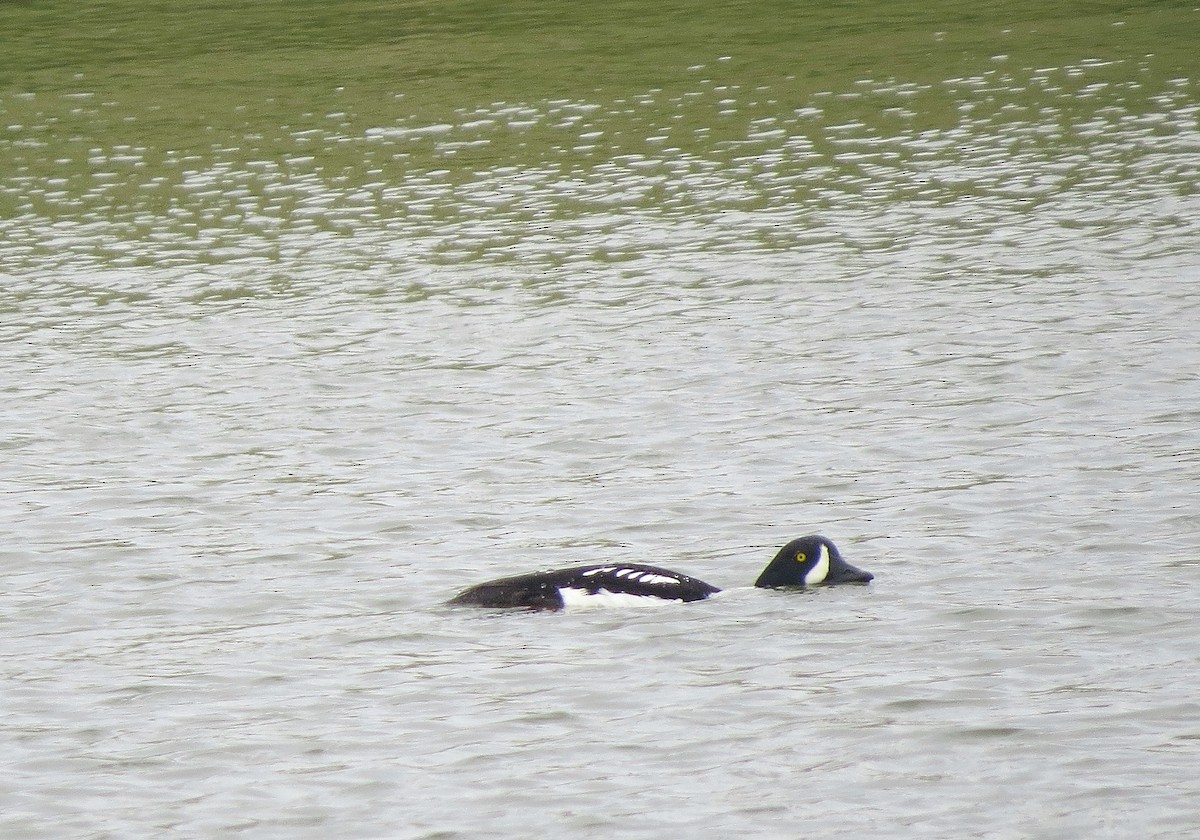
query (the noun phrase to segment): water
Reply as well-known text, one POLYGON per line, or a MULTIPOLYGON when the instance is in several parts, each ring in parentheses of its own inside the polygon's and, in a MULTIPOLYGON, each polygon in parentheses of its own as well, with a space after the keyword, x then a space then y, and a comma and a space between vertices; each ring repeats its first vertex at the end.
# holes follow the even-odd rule
POLYGON ((429 16, 404 76, 350 3, 322 49, 300 58, 285 47, 321 29, 315 17, 282 24, 266 9, 195 26, 224 51, 162 48, 170 13, 141 23, 98 8, 131 52, 85 54, 68 72, 51 60, 74 42, 26 8, 3 11, 15 39, 0 101, 0 316, 3 740, 0 836, 521 837, 550 832, 589 837, 1183 837, 1195 832, 1200 708, 1189 683, 1196 664, 1198 319, 1197 95, 1190 10, 1013 23, 1007 6, 951 27, 900 5, 881 23, 868 4, 775 25, 770 11, 703 14, 667 39, 645 21, 605 22, 619 47, 602 74, 583 61, 593 20, 515 5, 509 17, 429 16), (657 562, 730 589, 715 601, 661 609, 509 615, 441 607, 457 589, 502 574, 596 560, 657 562), (873 584, 784 595, 747 588, 780 543, 817 530, 877 577, 873 584), (532 33, 497 73, 486 62, 516 31, 532 33))

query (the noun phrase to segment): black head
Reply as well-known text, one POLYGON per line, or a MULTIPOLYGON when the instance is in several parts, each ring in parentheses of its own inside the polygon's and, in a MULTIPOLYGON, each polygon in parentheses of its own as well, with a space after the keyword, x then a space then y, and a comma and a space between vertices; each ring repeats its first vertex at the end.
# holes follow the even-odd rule
POLYGON ((872 574, 851 565, 844 561, 835 545, 825 537, 813 535, 793 540, 784 546, 764 570, 754 585, 765 588, 855 582, 866 583, 874 579, 872 574))

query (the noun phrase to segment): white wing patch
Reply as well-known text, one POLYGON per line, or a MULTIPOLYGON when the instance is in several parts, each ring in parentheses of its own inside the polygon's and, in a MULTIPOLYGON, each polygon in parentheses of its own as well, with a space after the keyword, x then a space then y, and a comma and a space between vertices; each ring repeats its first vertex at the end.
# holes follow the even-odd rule
POLYGON ((648 573, 642 573, 638 579, 643 583, 654 584, 658 584, 662 583, 669 584, 680 584, 677 578, 646 572, 648 573))
POLYGON ((582 577, 590 577, 599 574, 608 574, 616 571, 618 567, 612 566, 602 567, 589 570, 582 573, 582 577))
POLYGON ((598 575, 611 575, 616 578, 626 578, 631 581, 649 584, 678 584, 679 580, 673 577, 640 570, 616 566, 607 566, 588 570, 581 573, 581 577, 590 577, 598 575))
POLYGON ((648 594, 644 595, 637 595, 629 593, 614 593, 602 588, 591 594, 587 589, 571 587, 561 587, 559 591, 565 608, 647 606, 665 604, 681 603, 681 599, 669 599, 648 594))

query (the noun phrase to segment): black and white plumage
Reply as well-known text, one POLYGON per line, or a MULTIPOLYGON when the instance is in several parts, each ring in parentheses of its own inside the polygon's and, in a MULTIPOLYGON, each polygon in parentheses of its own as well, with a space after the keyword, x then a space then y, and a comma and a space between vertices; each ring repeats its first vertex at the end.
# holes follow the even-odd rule
MULTIPOLYGON (((721 589, 692 577, 658 567, 638 564, 596 564, 502 578, 468 588, 450 600, 448 604, 497 608, 509 607, 536 610, 560 610, 566 607, 594 602, 619 603, 687 602, 706 599, 721 589)), ((814 535, 793 540, 780 549, 755 582, 757 588, 799 587, 850 582, 868 583, 874 576, 845 562, 835 545, 826 538, 814 535)))

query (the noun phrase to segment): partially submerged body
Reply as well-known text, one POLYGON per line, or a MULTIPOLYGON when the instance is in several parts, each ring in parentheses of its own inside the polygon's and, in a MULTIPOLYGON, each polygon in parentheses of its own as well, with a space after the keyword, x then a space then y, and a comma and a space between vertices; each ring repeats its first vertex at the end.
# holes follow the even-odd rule
MULTIPOLYGON (((721 590, 703 581, 659 567, 636 564, 596 564, 502 578, 468 588, 450 600, 448 604, 501 608, 519 608, 537 610, 559 610, 597 599, 612 603, 688 602, 706 599, 721 590)), ((854 582, 868 583, 874 575, 846 563, 832 542, 820 535, 794 539, 781 549, 763 571, 754 585, 763 588, 800 587, 822 584, 854 582)))

